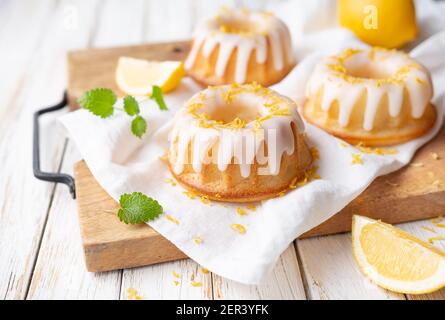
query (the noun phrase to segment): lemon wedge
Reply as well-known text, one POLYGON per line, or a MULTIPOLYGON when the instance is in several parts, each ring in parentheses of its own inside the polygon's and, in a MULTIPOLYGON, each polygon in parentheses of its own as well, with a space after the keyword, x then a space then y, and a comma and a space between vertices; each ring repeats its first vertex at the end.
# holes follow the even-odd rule
POLYGON ((179 61, 150 61, 128 57, 120 57, 116 68, 115 79, 119 89, 128 94, 133 95, 150 95, 152 91, 152 87, 156 85, 161 88, 163 93, 169 92, 176 88, 183 77, 185 73, 183 63, 179 61))
POLYGON ((352 236, 353 253, 361 271, 375 283, 384 288, 398 293, 417 294, 431 293, 445 286, 445 253, 425 242, 413 236, 402 230, 382 222, 357 215, 353 217, 352 236))

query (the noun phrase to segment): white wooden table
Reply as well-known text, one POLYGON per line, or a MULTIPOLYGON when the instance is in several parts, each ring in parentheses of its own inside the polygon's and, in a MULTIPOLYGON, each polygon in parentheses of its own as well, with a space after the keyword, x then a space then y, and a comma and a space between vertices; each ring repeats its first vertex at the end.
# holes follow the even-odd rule
MULTIPOLYGON (((172 0, 144 0, 95 0, 67 1, 0 0, 0 68, 2 77, 0 87, 0 298, 9 299, 128 299, 127 288, 135 288, 144 299, 406 299, 445 299, 445 290, 426 296, 406 296, 385 291, 368 282, 360 273, 352 257, 350 233, 295 241, 281 257, 274 271, 264 284, 257 286, 241 285, 210 273, 204 274, 195 262, 188 260, 146 267, 95 274, 86 272, 83 260, 75 202, 64 185, 58 185, 37 181, 33 176, 31 166, 31 115, 35 110, 58 102, 66 85, 65 54, 67 50, 89 47, 100 47, 184 39, 189 38, 197 18, 217 10, 221 3, 232 5, 245 5, 246 1, 172 0), (182 276, 179 286, 174 285, 173 270, 182 276), (192 278, 203 282, 203 287, 194 287, 189 284, 192 278)), ((55 120, 57 115, 44 117, 42 132, 42 168, 51 171, 72 172, 73 165, 80 155, 55 120)), ((425 239, 432 235, 420 228, 430 222, 418 222, 402 225, 405 229, 425 239)), ((445 242, 436 242, 439 247, 445 248, 445 242)))

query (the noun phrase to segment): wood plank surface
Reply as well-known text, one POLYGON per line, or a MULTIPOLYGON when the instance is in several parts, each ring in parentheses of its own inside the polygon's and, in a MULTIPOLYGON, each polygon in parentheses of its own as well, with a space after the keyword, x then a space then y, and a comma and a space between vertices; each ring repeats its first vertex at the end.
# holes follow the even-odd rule
POLYGON ((405 299, 404 295, 392 293, 375 285, 362 275, 354 260, 352 252, 351 234, 341 234, 328 236, 309 238, 311 239, 296 240, 298 252, 304 271, 308 296, 309 299, 318 300, 349 300, 353 299, 362 300, 370 300, 405 299))
MULTIPOLYGON (((79 240, 79 230, 76 204, 67 192, 66 187, 61 185, 57 187, 53 200, 50 204, 48 221, 43 236, 27 299, 119 299, 121 276, 122 272, 118 271, 101 274, 92 274, 85 271, 84 261, 81 244, 79 240)), ((94 45, 94 37, 96 26, 96 19, 100 20, 99 7, 101 1, 83 0, 74 2, 66 0, 59 2, 53 18, 52 33, 48 34, 48 41, 51 45, 51 51, 47 53, 53 69, 60 73, 61 77, 53 79, 62 86, 58 91, 62 92, 65 86, 66 74, 65 56, 67 50, 94 45), (66 18, 70 18, 70 24, 66 25, 66 18)), ((73 169, 72 163, 78 159, 78 155, 73 145, 64 156, 65 164, 61 169, 68 173, 72 173, 73 169)), ((64 146, 66 141, 64 133, 57 133, 64 141, 60 144, 64 146)), ((46 71, 52 67, 46 65, 46 71)), ((58 116, 51 115, 54 119, 58 116)))
MULTIPOLYGON (((32 138, 31 116, 33 112, 60 99, 64 85, 56 73, 48 72, 51 56, 46 57, 49 41, 43 41, 42 34, 51 34, 49 21, 55 12, 55 1, 47 1, 45 6, 34 2, 13 1, 5 4, 7 12, 3 15, 0 39, 0 68, 4 77, 0 84, 0 157, 1 161, 0 174, 1 178, 0 193, 0 297, 4 299, 25 299, 33 271, 35 260, 39 250, 39 245, 45 225, 54 189, 54 184, 38 182, 33 176, 31 164, 32 138), (16 26, 19 20, 22 27, 16 26)), ((54 120, 44 116, 41 122, 41 139, 46 142, 42 146, 42 168, 48 170, 57 170, 63 151, 64 137, 54 133, 54 120)))
MULTIPOLYGON (((92 273, 86 272, 81 242, 79 240, 79 227, 76 203, 71 198, 70 193, 66 191, 66 186, 58 184, 56 188, 47 224, 27 297, 27 299, 108 299, 119 299, 122 272, 120 270, 111 272, 99 273, 92 273)), ((63 163, 59 171, 72 173, 72 165, 69 160, 80 157, 75 147, 72 143, 67 149, 63 163)))
POLYGON ((291 244, 280 257, 274 269, 260 285, 246 285, 231 281, 217 275, 214 275, 213 279, 214 299, 233 299, 237 300, 250 299, 260 300, 264 299, 297 300, 306 300, 306 294, 301 275, 298 260, 295 249, 294 244, 291 244))

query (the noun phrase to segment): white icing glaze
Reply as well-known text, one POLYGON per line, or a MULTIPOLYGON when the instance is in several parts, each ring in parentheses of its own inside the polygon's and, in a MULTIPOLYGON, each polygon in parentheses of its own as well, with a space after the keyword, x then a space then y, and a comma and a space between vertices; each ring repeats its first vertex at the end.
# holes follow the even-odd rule
MULTIPOLYGON (((251 85, 231 85, 215 87, 211 87, 193 96, 177 114, 174 121, 174 126, 170 134, 170 155, 174 155, 175 162, 172 166, 174 173, 179 174, 183 172, 185 164, 191 164, 194 172, 201 172, 203 164, 216 163, 219 171, 225 171, 231 162, 239 165, 241 176, 246 177, 250 176, 251 166, 255 161, 264 166, 268 174, 277 175, 280 170, 281 159, 284 153, 293 154, 295 146, 294 135, 291 124, 293 123, 299 132, 304 131, 304 125, 298 114, 296 104, 288 98, 280 95, 274 91, 253 84, 251 85), (238 127, 217 122, 211 119, 211 115, 217 112, 225 112, 220 108, 233 108, 238 105, 254 111, 257 116, 254 120, 246 121, 238 127), (264 149, 266 145, 268 152, 268 157, 264 157, 264 149), (189 155, 189 146, 192 151, 191 159, 187 159, 189 155), (210 150, 212 150, 212 158, 208 156, 210 150), (232 94, 228 102, 227 94, 232 94)), ((241 118, 243 112, 238 114, 241 118)))
POLYGON ((392 117, 396 117, 401 113, 404 102, 404 91, 408 91, 409 103, 411 107, 411 116, 416 119, 422 116, 433 95, 432 81, 426 68, 402 52, 377 48, 368 49, 347 49, 338 55, 325 58, 316 66, 307 86, 307 96, 314 96, 322 92, 321 109, 327 112, 336 100, 339 106, 339 113, 338 124, 343 127, 347 126, 354 107, 362 94, 367 93, 363 124, 363 128, 368 131, 373 129, 377 111, 382 99, 387 95, 389 112, 392 117), (353 76, 359 73, 379 73, 378 77, 353 76))
POLYGON ((294 56, 292 50, 290 34, 286 25, 276 17, 266 13, 241 10, 226 10, 218 16, 214 18, 205 20, 199 24, 195 31, 193 44, 190 52, 185 62, 185 68, 188 70, 192 68, 196 60, 199 50, 202 49, 202 53, 207 59, 218 46, 219 50, 216 65, 215 74, 220 77, 224 76, 230 58, 235 50, 237 51, 237 56, 235 72, 235 81, 238 83, 245 83, 248 63, 254 49, 256 53, 256 62, 263 65, 267 60, 268 54, 268 41, 272 52, 273 65, 276 70, 283 70, 286 61, 294 63, 294 56), (243 23, 247 22, 258 27, 255 32, 243 33, 232 33, 220 30, 222 24, 227 25, 240 22, 243 23))

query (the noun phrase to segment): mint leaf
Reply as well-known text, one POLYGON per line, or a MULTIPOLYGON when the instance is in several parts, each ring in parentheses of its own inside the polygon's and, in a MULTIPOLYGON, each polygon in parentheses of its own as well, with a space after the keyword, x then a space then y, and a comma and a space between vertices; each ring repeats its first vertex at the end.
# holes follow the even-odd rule
POLYGON ((124 109, 127 114, 131 116, 133 116, 139 114, 140 110, 139 105, 135 98, 132 96, 127 95, 123 100, 124 105, 124 109))
POLYGON ((146 196, 140 192, 134 192, 131 194, 122 194, 119 199, 120 207, 118 214, 119 220, 127 224, 136 224, 151 221, 157 218, 163 213, 163 209, 161 205, 155 200, 146 196))
POLYGON ((116 96, 112 90, 104 88, 97 88, 86 92, 79 98, 78 102, 80 106, 88 110, 94 114, 102 118, 106 118, 112 115, 114 110, 114 105, 116 101, 116 96))
POLYGON ((158 105, 160 110, 168 110, 168 109, 163 98, 162 91, 160 87, 158 86, 153 86, 152 91, 152 93, 150 97, 151 99, 155 100, 158 105))
POLYGON ((141 138, 144 133, 146 132, 147 126, 146 120, 140 116, 138 116, 134 118, 131 124, 131 132, 139 138, 141 138))

